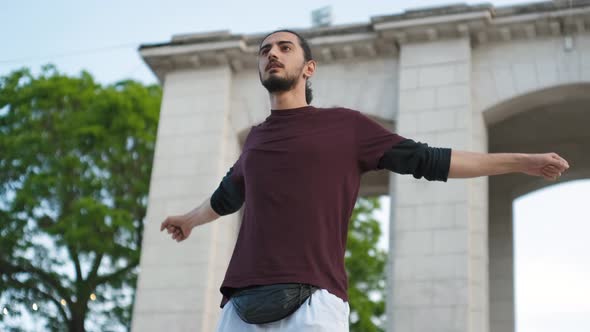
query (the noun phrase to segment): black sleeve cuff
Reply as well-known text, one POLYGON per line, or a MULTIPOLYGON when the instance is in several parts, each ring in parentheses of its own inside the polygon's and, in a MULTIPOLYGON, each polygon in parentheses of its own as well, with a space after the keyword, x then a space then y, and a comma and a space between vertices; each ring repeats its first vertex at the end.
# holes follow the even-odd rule
POLYGON ((243 204, 245 199, 241 189, 231 180, 232 167, 223 178, 219 186, 211 196, 210 203, 213 210, 220 216, 231 214, 239 210, 243 204))
POLYGON ((386 169, 401 174, 411 174, 417 179, 424 178, 430 181, 447 181, 450 168, 451 154, 451 149, 445 148, 433 148, 424 143, 416 142, 410 139, 406 139, 393 146, 390 150, 386 151, 379 161, 378 169, 386 169))

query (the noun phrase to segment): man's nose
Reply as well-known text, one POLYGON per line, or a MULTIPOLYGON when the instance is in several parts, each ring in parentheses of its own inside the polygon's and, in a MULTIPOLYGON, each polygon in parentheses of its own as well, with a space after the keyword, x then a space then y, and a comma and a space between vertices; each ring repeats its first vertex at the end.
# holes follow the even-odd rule
POLYGON ((267 59, 272 60, 270 59, 275 59, 275 60, 279 58, 277 57, 275 48, 274 47, 270 49, 269 50, 267 54, 267 59))

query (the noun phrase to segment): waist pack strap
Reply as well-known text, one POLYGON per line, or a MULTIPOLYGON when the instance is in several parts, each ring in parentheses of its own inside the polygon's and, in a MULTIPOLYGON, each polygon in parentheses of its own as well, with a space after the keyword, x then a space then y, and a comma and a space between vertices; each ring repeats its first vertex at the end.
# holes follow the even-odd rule
POLYGON ((303 294, 303 290, 305 286, 309 292, 309 300, 308 304, 311 305, 311 300, 313 292, 317 289, 317 288, 311 285, 304 284, 300 284, 300 293, 299 291, 300 306, 305 300, 306 299, 302 296, 303 294))

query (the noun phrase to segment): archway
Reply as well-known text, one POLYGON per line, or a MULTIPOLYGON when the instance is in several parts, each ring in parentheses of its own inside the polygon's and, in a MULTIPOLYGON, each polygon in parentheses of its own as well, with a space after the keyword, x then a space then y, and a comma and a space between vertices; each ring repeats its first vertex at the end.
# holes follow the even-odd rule
MULTIPOLYGON (((537 153, 555 151, 568 160, 572 168, 562 178, 560 182, 590 177, 590 157, 587 153, 590 140, 590 132, 586 128, 590 120, 590 96, 584 92, 590 91, 590 84, 572 84, 540 90, 508 100, 484 112, 484 116, 488 125, 489 152, 516 152, 537 153)), ((514 268, 513 200, 525 194, 555 184, 544 179, 514 174, 489 178, 489 229, 488 233, 489 255, 490 332, 515 331, 514 268)))

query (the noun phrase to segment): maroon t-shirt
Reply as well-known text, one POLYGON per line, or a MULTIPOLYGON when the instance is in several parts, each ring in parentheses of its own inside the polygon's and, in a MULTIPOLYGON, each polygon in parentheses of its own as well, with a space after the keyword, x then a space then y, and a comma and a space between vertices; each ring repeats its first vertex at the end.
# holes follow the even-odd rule
POLYGON ((249 286, 282 283, 307 283, 324 289, 348 302, 347 288, 348 284, 344 262, 348 225, 358 194, 361 175, 365 172, 378 169, 377 165, 384 152, 405 138, 391 132, 358 111, 342 108, 318 108, 307 106, 299 108, 272 111, 263 123, 252 127, 239 158, 233 166, 230 179, 243 193, 245 199, 242 222, 236 244, 221 289, 224 296, 221 306, 225 305, 232 289, 249 286))

